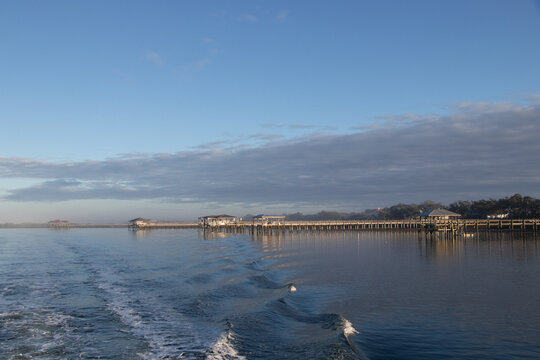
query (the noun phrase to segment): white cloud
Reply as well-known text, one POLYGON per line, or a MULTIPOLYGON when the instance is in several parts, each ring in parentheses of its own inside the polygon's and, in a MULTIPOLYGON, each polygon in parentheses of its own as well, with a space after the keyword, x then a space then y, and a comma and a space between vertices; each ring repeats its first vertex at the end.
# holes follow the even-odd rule
POLYGON ((200 70, 210 64, 211 64, 212 60, 209 58, 204 58, 200 59, 193 64, 193 66, 195 70, 200 70))
POLYGON ((146 59, 151 62, 158 66, 162 66, 164 64, 164 60, 163 59, 160 55, 155 52, 151 51, 150 51, 146 53, 146 59))
POLYGON ((182 67, 181 70, 182 70, 186 72, 196 72, 201 70, 206 67, 212 63, 212 58, 217 55, 218 51, 217 49, 210 49, 208 52, 208 56, 203 57, 188 65, 182 67))
POLYGON ((4 199, 10 201, 60 201, 78 199, 160 199, 172 202, 186 202, 253 205, 258 204, 306 204, 321 208, 339 204, 343 209, 401 202, 416 202, 428 199, 445 202, 463 199, 506 196, 517 192, 536 197, 540 196, 540 168, 537 163, 540 156, 540 106, 493 103, 460 107, 449 115, 428 117, 406 115, 407 123, 391 122, 385 126, 349 134, 333 135, 321 133, 300 138, 280 140, 277 134, 252 134, 254 145, 230 147, 230 142, 208 144, 198 149, 171 154, 146 154, 95 161, 85 161, 68 163, 35 161, 31 159, 0 157, 0 178, 16 178, 37 179, 36 183, 5 189, 4 199))
POLYGON ((287 10, 282 10, 278 13, 277 17, 278 21, 283 22, 287 20, 289 15, 289 11, 287 10))
POLYGON ((185 72, 196 72, 200 71, 212 63, 212 59, 209 57, 204 57, 188 65, 181 67, 180 69, 185 72))

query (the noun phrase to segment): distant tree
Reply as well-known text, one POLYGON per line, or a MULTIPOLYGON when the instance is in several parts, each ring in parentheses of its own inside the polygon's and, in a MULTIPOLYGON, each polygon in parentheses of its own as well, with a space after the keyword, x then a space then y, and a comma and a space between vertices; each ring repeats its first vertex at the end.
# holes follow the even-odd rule
POLYGON ((497 215, 508 214, 509 218, 529 218, 540 217, 540 200, 527 196, 523 197, 519 194, 513 195, 513 196, 496 200, 495 199, 471 201, 460 201, 450 204, 449 209, 450 210, 460 214, 465 218, 485 218, 490 215, 497 215))
POLYGON ((471 201, 456 201, 447 206, 440 203, 428 200, 418 204, 398 204, 380 209, 368 209, 361 212, 353 212, 349 213, 330 211, 321 211, 315 214, 303 214, 299 212, 290 214, 285 214, 286 220, 295 221, 340 220, 369 220, 376 219, 387 220, 394 219, 396 220, 412 218, 423 212, 439 208, 446 209, 458 213, 464 218, 485 218, 489 215, 505 214, 508 213, 510 218, 540 218, 540 199, 515 194, 513 196, 496 200, 494 199, 471 201))
POLYGON ((470 218, 472 203, 468 201, 456 201, 458 202, 451 203, 447 209, 451 211, 460 214, 464 218, 470 218))
POLYGON ((303 214, 299 212, 295 212, 297 213, 289 214, 284 214, 285 216, 285 220, 288 221, 302 221, 303 219, 303 214))

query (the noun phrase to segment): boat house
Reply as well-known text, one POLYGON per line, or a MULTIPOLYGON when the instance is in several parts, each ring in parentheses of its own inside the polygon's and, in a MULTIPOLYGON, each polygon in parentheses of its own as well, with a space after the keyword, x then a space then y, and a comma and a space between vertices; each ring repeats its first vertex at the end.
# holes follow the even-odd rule
POLYGON ((260 215, 253 216, 253 223, 256 224, 276 224, 278 225, 285 220, 285 216, 268 215, 258 214, 260 215))
POLYGON ((138 218, 130 220, 128 223, 128 226, 131 227, 139 227, 144 226, 151 222, 151 220, 146 219, 139 217, 138 218))
POLYGON ((430 210, 425 212, 418 215, 419 220, 457 220, 462 217, 460 216, 462 215, 443 209, 433 209, 435 210, 430 210))
POLYGON ((233 224, 238 222, 239 218, 234 216, 223 214, 221 215, 213 215, 201 217, 198 218, 199 222, 200 225, 205 227, 210 226, 224 226, 228 224, 233 224))
POLYGON ((55 220, 49 221, 48 224, 49 227, 68 227, 71 225, 70 221, 66 220, 57 219, 55 220))

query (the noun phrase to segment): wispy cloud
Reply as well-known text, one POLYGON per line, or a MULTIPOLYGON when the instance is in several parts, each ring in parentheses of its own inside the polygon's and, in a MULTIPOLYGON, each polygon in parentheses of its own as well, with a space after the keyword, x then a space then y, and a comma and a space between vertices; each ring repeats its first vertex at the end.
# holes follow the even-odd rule
POLYGON ((306 204, 323 207, 339 204, 341 208, 359 208, 391 203, 420 201, 429 199, 446 202, 461 199, 504 196, 517 192, 540 197, 540 168, 537 163, 540 156, 540 106, 509 103, 494 103, 456 108, 451 115, 412 118, 406 125, 390 125, 352 134, 338 135, 321 134, 294 139, 281 140, 273 134, 254 134, 254 138, 269 142, 250 146, 227 147, 226 143, 207 144, 198 149, 171 154, 137 154, 100 161, 62 162, 46 162, 23 158, 0 157, 0 177, 42 179, 38 184, 9 190, 3 199, 14 201, 58 201, 78 199, 159 199, 176 202, 266 204, 306 204))
POLYGON ((291 129, 313 129, 317 127, 318 126, 313 125, 301 124, 291 124, 287 126, 291 129))
POLYGON ((150 51, 146 53, 146 59, 151 62, 158 66, 162 66, 164 64, 164 60, 163 59, 160 55, 155 52, 151 51, 150 51))
POLYGON ((283 137, 285 136, 280 134, 266 133, 258 133, 250 136, 250 138, 255 139, 266 141, 273 141, 277 140, 285 138, 283 137))
POLYGON ((428 120, 433 118, 437 118, 438 116, 434 114, 425 115, 411 114, 404 114, 402 115, 391 115, 377 116, 374 118, 378 121, 375 122, 354 126, 350 129, 363 131, 403 126, 411 125, 413 123, 418 122, 422 120, 428 120))
POLYGON ((258 20, 257 16, 256 16, 252 14, 243 14, 239 16, 238 19, 239 20, 243 22, 255 22, 258 20))
POLYGON ((135 82, 135 78, 130 74, 126 72, 119 70, 113 70, 113 74, 117 76, 122 79, 125 83, 130 84, 134 84, 135 82))
POLYGON ((224 141, 226 140, 222 140, 220 141, 215 141, 207 143, 201 144, 195 147, 195 149, 204 150, 217 150, 222 149, 226 147, 232 147, 230 146, 238 143, 238 141, 234 140, 230 140, 224 141))
POLYGON ((281 10, 277 15, 277 17, 278 21, 283 22, 284 22, 288 19, 289 15, 289 11, 287 10, 281 10))
POLYGON ((207 56, 202 57, 190 64, 184 66, 180 68, 182 70, 186 72, 196 72, 201 70, 212 64, 213 60, 212 59, 218 54, 218 50, 214 48, 211 49, 207 51, 207 56))
POLYGON ((185 72, 196 72, 200 71, 212 63, 212 59, 209 57, 204 57, 188 65, 181 67, 181 70, 185 72))
POLYGON ((273 123, 265 123, 261 125, 264 128, 281 128, 285 126, 283 124, 273 123))
POLYGON ((261 125, 264 128, 286 128, 295 130, 302 129, 313 129, 318 128, 318 126, 309 124, 290 124, 270 123, 265 123, 261 125))
POLYGON ((338 127, 334 126, 324 126, 320 129, 323 131, 327 132, 331 131, 335 131, 338 130, 338 127))
POLYGON ((208 57, 207 57, 200 59, 193 64, 193 65, 196 70, 200 70, 210 64, 211 64, 212 60, 208 57))

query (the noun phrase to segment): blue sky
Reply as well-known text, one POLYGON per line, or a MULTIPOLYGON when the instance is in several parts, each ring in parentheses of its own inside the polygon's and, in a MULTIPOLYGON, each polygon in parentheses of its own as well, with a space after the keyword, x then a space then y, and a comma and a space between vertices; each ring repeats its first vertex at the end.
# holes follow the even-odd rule
MULTIPOLYGON (((496 181, 497 187, 477 187, 468 180, 454 180, 461 185, 448 193, 442 182, 430 191, 406 190, 393 194, 394 185, 383 181, 390 168, 375 181, 380 187, 361 182, 375 168, 353 161, 324 183, 306 153, 284 153, 309 149, 327 160, 326 166, 341 162, 342 153, 330 158, 326 143, 347 143, 352 137, 364 143, 383 144, 388 136, 403 137, 411 131, 430 134, 430 139, 409 137, 402 149, 376 151, 383 163, 396 158, 396 151, 418 158, 414 143, 440 144, 445 121, 478 126, 487 115, 501 120, 493 135, 510 131, 515 117, 527 113, 520 125, 536 131, 540 72, 540 5, 534 1, 233 1, 160 1, 0 1, 0 197, 0 221, 35 221, 74 215, 75 220, 106 221, 99 208, 115 209, 106 219, 140 216, 192 219, 207 211, 277 211, 356 210, 403 201, 418 202, 428 199, 440 201, 511 195, 516 191, 539 196, 537 174, 496 181), (267 152, 281 157, 294 156, 302 161, 279 168, 279 161, 269 165, 276 173, 286 168, 299 182, 289 179, 286 187, 258 176, 239 164, 267 152), (195 165, 184 162, 187 157, 206 159, 227 154, 227 163, 253 181, 246 183, 227 175, 221 179, 201 160, 195 165), (233 195, 212 199, 197 193, 196 180, 210 184, 205 193, 213 189, 233 195), (349 203, 340 191, 353 183, 362 185, 365 193, 349 203), (170 187, 156 180, 168 175, 172 182, 185 183, 185 188, 170 187), (262 195, 244 194, 228 182, 262 195), (148 178, 141 179, 139 173, 151 168, 148 178), (168 157, 179 161, 156 166, 168 157), (151 159, 157 161, 150 167, 138 167, 151 159), (300 196, 278 196, 279 190, 300 196), (187 176, 186 166, 199 169, 187 176), (89 175, 91 168, 104 176, 89 175), (47 167, 38 171, 28 164, 47 167), (429 132, 435 122, 442 127, 429 132), (128 197, 119 187, 132 191, 128 197), (317 196, 324 189, 328 197, 317 196), (149 194, 148 188, 162 189, 149 194)), ((527 149, 522 139, 507 146, 506 154, 538 153, 533 144, 527 149)), ((493 153, 502 146, 500 142, 484 144, 479 153, 493 153)), ((372 151, 353 141, 348 153, 372 151)), ((447 162, 459 164, 464 155, 454 154, 447 162)), ((523 163, 524 172, 537 163, 523 163)))

